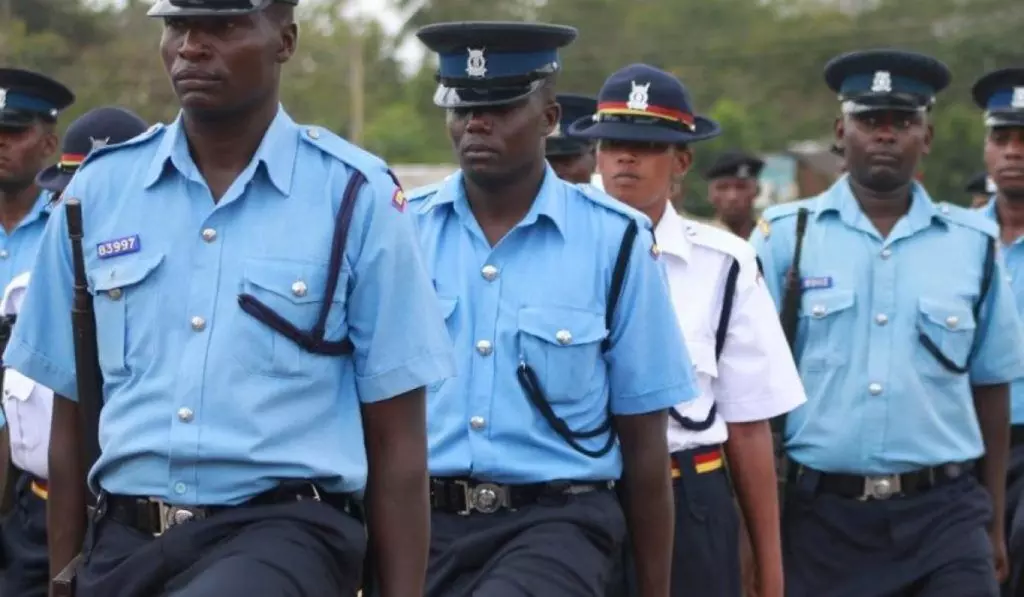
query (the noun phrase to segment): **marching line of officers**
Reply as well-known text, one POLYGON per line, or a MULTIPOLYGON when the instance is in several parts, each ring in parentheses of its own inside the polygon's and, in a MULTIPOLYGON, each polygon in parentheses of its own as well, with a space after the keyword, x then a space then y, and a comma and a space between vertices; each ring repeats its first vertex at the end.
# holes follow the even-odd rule
POLYGON ((931 107, 952 76, 937 59, 905 51, 871 50, 839 55, 824 70, 841 104, 834 131, 846 174, 820 196, 768 208, 756 224, 751 213, 762 161, 738 152, 725 153, 705 174, 718 222, 707 225, 682 216, 669 201, 700 143, 720 135, 720 125, 697 112, 681 80, 648 64, 632 64, 609 76, 596 98, 556 93, 559 53, 578 36, 572 27, 532 23, 444 23, 424 27, 416 35, 440 59, 435 96, 461 169, 443 182, 406 193, 382 161, 320 127, 295 124, 278 101, 281 68, 298 48, 293 0, 158 0, 149 13, 165 23, 159 49, 182 109, 173 123, 148 126, 129 111, 111 107, 92 110, 69 127, 56 166, 41 168, 57 152, 56 119, 75 97, 53 79, 18 69, 0 69, 0 279, 3 287, 5 466, 3 597, 47 595, 49 581, 79 553, 78 597, 218 596, 539 597, 1016 596, 1024 559, 1024 351, 1022 255, 1017 242, 1024 234, 1024 67, 995 71, 976 82, 973 96, 985 115, 986 200, 976 211, 933 201, 915 176, 932 140, 931 107), (87 476, 96 500, 83 526, 67 522, 85 473, 77 463, 76 356, 71 332, 72 268, 64 197, 80 199, 103 390, 99 460, 87 476), (785 457, 777 477, 773 427, 785 457))

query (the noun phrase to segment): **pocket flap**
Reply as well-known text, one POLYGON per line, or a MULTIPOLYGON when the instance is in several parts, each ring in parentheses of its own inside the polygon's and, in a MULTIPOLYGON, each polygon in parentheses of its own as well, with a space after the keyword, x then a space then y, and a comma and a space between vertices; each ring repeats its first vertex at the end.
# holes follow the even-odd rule
POLYGON ((816 290, 807 292, 803 295, 801 309, 804 316, 820 319, 844 311, 854 306, 855 296, 852 290, 833 289, 822 291, 816 290))
POLYGON ((458 302, 458 298, 453 298, 437 297, 439 308, 445 320, 450 318, 456 309, 458 302))
POLYGON ((976 327, 972 310, 967 306, 954 300, 946 300, 926 298, 919 298, 919 310, 921 315, 925 320, 950 332, 962 332, 972 330, 976 327))
MULTIPOLYGON (((326 289, 328 268, 326 264, 317 264, 283 260, 252 259, 244 262, 243 277, 248 283, 298 304, 321 302, 326 289)), ((347 277, 343 271, 339 278, 333 302, 341 302, 347 291, 347 277)))
POLYGON ((583 310, 561 307, 522 307, 518 313, 518 327, 520 331, 556 346, 568 346, 598 342, 607 336, 603 314, 583 310))
POLYGON ((156 254, 143 257, 139 257, 131 259, 122 258, 118 261, 95 268, 88 273, 89 282, 95 294, 133 286, 138 284, 148 277, 163 262, 164 254, 156 254))

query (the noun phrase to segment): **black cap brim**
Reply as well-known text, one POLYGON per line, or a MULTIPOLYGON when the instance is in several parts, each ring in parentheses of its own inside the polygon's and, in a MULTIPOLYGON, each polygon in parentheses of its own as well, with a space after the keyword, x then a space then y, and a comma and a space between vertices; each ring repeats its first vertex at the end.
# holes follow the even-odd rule
POLYGON ((512 104, 527 98, 543 85, 543 80, 536 80, 526 85, 513 87, 471 88, 462 88, 448 87, 439 83, 433 99, 435 105, 445 109, 499 106, 512 104))
POLYGON ((37 117, 35 113, 18 110, 6 109, 0 111, 0 128, 4 128, 21 130, 30 126, 36 121, 37 117))
POLYGON ((56 193, 63 192, 73 177, 73 173, 66 172, 55 165, 51 165, 38 173, 35 179, 36 185, 44 189, 56 193))
POLYGON ((610 121, 604 122, 596 122, 589 116, 577 120, 569 127, 569 132, 572 136, 586 139, 631 142, 666 143, 675 145, 692 143, 711 139, 721 134, 721 128, 715 121, 697 115, 694 120, 694 130, 690 132, 657 125, 610 121))
POLYGON ((591 148, 592 142, 587 140, 581 140, 562 137, 548 137, 545 141, 545 157, 572 157, 586 154, 591 148))
POLYGON ((993 128, 1011 128, 1024 127, 1024 111, 1016 110, 1012 111, 994 111, 986 113, 986 126, 993 128))
POLYGON ((177 7, 168 0, 157 0, 146 14, 151 17, 184 17, 207 16, 229 16, 250 14, 262 11, 270 5, 277 2, 296 4, 298 0, 258 0, 252 7, 232 9, 197 7, 177 7))

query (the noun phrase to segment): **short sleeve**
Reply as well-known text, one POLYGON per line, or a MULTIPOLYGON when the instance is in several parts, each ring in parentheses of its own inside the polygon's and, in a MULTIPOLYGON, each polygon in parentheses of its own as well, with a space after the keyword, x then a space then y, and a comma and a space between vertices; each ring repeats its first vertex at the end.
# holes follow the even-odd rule
POLYGON ((977 327, 976 348, 969 367, 969 374, 972 385, 991 385, 1010 382, 1024 377, 1024 329, 1017 310, 1016 301, 1005 275, 1005 265, 1001 255, 997 255, 994 261, 994 268, 988 293, 979 312, 979 320, 977 327))

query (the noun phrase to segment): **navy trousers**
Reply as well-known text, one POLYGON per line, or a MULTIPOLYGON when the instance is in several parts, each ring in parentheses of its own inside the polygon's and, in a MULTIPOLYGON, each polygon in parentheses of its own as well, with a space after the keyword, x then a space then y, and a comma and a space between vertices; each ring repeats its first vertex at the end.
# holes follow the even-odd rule
POLYGON ((1024 594, 1024 545, 1024 443, 1013 446, 1011 450, 1007 481, 1006 510, 1006 531, 1008 555, 1011 566, 1010 577, 1003 587, 1003 597, 1016 597, 1024 594))
POLYGON ((558 504, 537 504, 513 512, 505 511, 492 514, 475 513, 467 516, 437 512, 432 515, 431 549, 426 597, 602 597, 608 580, 610 558, 616 553, 626 534, 625 519, 616 495, 609 489, 567 497, 558 504))
MULTIPOLYGON (((739 514, 734 503, 731 483, 724 467, 700 474, 693 463, 693 451, 685 451, 673 455, 676 462, 680 463, 680 476, 673 480, 675 508, 675 525, 672 570, 671 597, 741 597, 742 591, 739 539, 739 514)), ((612 584, 607 593, 608 597, 638 597, 630 545, 625 545, 616 566, 612 584)))
POLYGON ((150 536, 109 517, 101 506, 86 536, 84 565, 78 573, 76 597, 355 597, 360 580, 366 547, 366 535, 362 524, 355 518, 324 503, 310 499, 276 505, 244 507, 226 510, 203 520, 197 520, 174 527, 158 537, 150 536))
POLYGON ((8 565, 0 582, 0 597, 46 597, 48 593, 49 577, 49 568, 46 519, 46 501, 31 490, 31 476, 22 473, 17 486, 17 499, 13 509, 4 521, 2 529, 3 546, 8 558, 8 565))
POLYGON ((816 492, 817 475, 810 472, 789 488, 782 523, 785 576, 788 597, 995 597, 999 595, 987 527, 992 517, 991 499, 971 473, 913 497, 897 497, 887 500, 862 501, 816 492))

